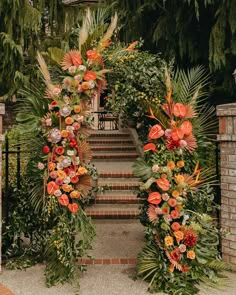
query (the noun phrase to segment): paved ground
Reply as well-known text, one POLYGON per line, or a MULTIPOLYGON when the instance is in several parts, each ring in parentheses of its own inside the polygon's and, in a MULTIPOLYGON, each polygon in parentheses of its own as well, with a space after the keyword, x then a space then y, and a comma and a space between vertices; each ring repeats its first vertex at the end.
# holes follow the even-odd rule
MULTIPOLYGON (((80 295, 148 295, 146 283, 140 280, 135 281, 131 278, 135 275, 135 269, 126 265, 110 265, 106 266, 90 265, 88 268, 88 272, 82 275, 80 279, 80 295)), ((0 282, 6 286, 16 295, 75 295, 77 288, 68 284, 55 286, 50 288, 45 287, 43 274, 44 266, 35 266, 25 271, 17 270, 18 271, 3 270, 3 272, 0 276, 0 282)), ((221 290, 206 290, 201 292, 200 295, 236 295, 236 274, 229 273, 228 274, 232 281, 231 287, 228 287, 221 290)), ((0 295, 8 295, 6 293, 0 295)), ((162 293, 157 294, 161 295, 162 293)))

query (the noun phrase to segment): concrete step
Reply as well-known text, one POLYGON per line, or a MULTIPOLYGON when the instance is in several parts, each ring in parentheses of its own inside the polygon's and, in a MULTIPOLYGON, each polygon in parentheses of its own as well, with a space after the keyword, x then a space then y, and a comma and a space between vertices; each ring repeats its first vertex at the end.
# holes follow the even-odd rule
POLYGON ((92 163, 94 163, 97 169, 98 173, 102 172, 113 173, 118 171, 124 173, 132 173, 133 159, 129 161, 122 159, 120 159, 120 161, 107 160, 107 158, 105 162, 104 159, 92 159, 92 163))
POLYGON ((86 208, 85 213, 89 216, 96 219, 133 219, 138 217, 139 211, 138 206, 135 204, 97 204, 90 207, 86 208))

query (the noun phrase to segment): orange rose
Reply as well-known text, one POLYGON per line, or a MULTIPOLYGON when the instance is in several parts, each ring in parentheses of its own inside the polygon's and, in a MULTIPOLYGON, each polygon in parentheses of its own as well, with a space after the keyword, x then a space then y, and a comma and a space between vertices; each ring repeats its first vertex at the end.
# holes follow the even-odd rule
POLYGON ((64 150, 65 151, 63 147, 62 146, 58 146, 55 150, 55 152, 59 155, 60 155, 64 154, 64 150))
POLYGON ((55 170, 56 166, 56 164, 52 162, 50 162, 49 161, 48 166, 49 171, 51 171, 55 170))
POLYGON ((84 167, 80 166, 77 171, 77 175, 82 175, 87 174, 88 170, 84 167))
POLYGON ((184 167, 185 164, 184 161, 181 160, 177 162, 177 166, 180 168, 184 167))
POLYGON ((66 173, 62 170, 58 170, 57 173, 58 178, 63 179, 61 180, 65 179, 66 175, 66 173))
POLYGON ((73 191, 70 193, 70 197, 73 198, 79 198, 79 197, 81 193, 78 191, 73 191))
POLYGON ((84 90, 90 89, 89 88, 89 83, 88 82, 84 82, 81 84, 81 88, 84 90))
POLYGON ((188 251, 187 252, 187 258, 191 259, 191 260, 195 259, 195 255, 196 256, 194 251, 192 250, 188 251))
POLYGON ((172 192, 172 196, 175 198, 179 197, 180 194, 179 191, 175 190, 172 192))
POLYGON ((184 182, 184 176, 179 174, 175 177, 175 180, 178 185, 179 184, 184 182))
POLYGON ((179 205, 176 205, 175 209, 178 211, 180 211, 184 208, 183 207, 181 204, 177 204, 179 205))
POLYGON ((65 192, 69 192, 73 189, 71 185, 65 184, 64 185, 63 183, 62 188, 65 192))
POLYGON ((165 241, 165 245, 168 247, 173 245, 173 238, 170 236, 166 236, 164 240, 165 241))
POLYGON ((67 138, 69 134, 70 133, 66 130, 62 130, 61 132, 61 136, 65 138, 67 138))
POLYGON ((179 223, 177 222, 173 222, 173 225, 172 223, 171 227, 174 231, 178 231, 180 228, 181 227, 179 223))
POLYGON ((175 199, 171 198, 170 198, 168 202, 169 206, 171 207, 175 207, 177 202, 176 201, 175 199))
POLYGON ((170 214, 172 218, 172 219, 176 219, 179 218, 179 211, 177 210, 172 210, 170 214))
POLYGON ((74 112, 77 113, 81 112, 81 106, 79 105, 74 105, 74 112))
POLYGON ((175 236, 177 240, 183 240, 184 236, 184 233, 181 231, 176 231, 174 232, 174 236, 175 236))
POLYGON ((168 167, 172 170, 174 170, 175 166, 175 165, 174 161, 170 161, 167 163, 167 167, 168 167))
POLYGON ((71 125, 74 121, 75 120, 71 117, 67 117, 65 120, 65 122, 67 125, 71 125))

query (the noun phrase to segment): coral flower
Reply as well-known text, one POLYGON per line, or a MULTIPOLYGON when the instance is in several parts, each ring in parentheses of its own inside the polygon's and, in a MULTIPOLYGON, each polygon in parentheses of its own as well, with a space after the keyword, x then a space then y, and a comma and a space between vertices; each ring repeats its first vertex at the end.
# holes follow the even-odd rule
POLYGON ((62 146, 58 146, 55 150, 55 152, 59 155, 63 155, 65 150, 64 149, 62 146))
POLYGON ((75 113, 80 113, 81 111, 81 106, 79 105, 74 105, 74 107, 73 108, 75 113))
POLYGON ((176 117, 183 117, 181 118, 185 117, 186 113, 186 106, 181 103, 176 103, 173 108, 173 112, 176 117))
POLYGON ((91 71, 86 71, 84 78, 85 81, 94 80, 98 79, 97 78, 97 74, 95 72, 91 71))
POLYGON ((179 184, 184 182, 184 180, 185 180, 183 175, 178 174, 175 178, 176 183, 179 184))
POLYGON ((195 259, 195 252, 192 250, 188 251, 187 252, 187 258, 191 259, 191 260, 195 259))
POLYGON ((71 185, 65 184, 64 185, 63 183, 62 188, 65 192, 69 192, 73 189, 71 185))
POLYGON ((71 183, 76 184, 79 180, 78 176, 75 176, 71 178, 71 183))
POLYGON ((67 117, 65 120, 65 122, 67 125, 71 125, 74 121, 75 120, 71 117, 67 117))
POLYGON ((174 222, 171 226, 171 227, 174 231, 178 231, 181 227, 179 223, 178 222, 174 222))
POLYGON ((159 180, 158 178, 156 182, 159 187, 164 191, 165 191, 169 190, 170 186, 170 185, 169 181, 165 178, 160 178, 159 180))
POLYGON ((170 214, 173 219, 175 219, 179 218, 179 211, 177 210, 172 210, 170 214))
POLYGON ((48 169, 51 171, 55 170, 56 166, 56 164, 52 162, 49 162, 48 165, 48 169))
POLYGON ((89 82, 83 82, 81 85, 82 89, 85 90, 89 89, 89 82))
POLYGON ((88 58, 89 59, 93 62, 99 62, 101 60, 101 56, 97 51, 93 50, 88 50, 86 53, 86 54, 88 58))
POLYGON ((164 131, 163 131, 161 126, 158 124, 155 125, 150 129, 148 137, 151 139, 157 139, 163 136, 164 135, 164 131))
POLYGON ((79 191, 73 191, 70 193, 70 197, 73 198, 79 198, 81 194, 79 191))
POLYGON ((144 152, 151 151, 155 152, 159 151, 156 149, 156 145, 153 143, 149 143, 143 146, 143 150, 144 152))
POLYGON ((172 198, 171 197, 168 201, 169 206, 171 207, 175 207, 177 202, 176 201, 176 200, 172 198))
POLYGON ((70 133, 66 130, 62 130, 61 132, 61 136, 65 138, 67 138, 69 134, 70 133))
POLYGON ((175 190, 172 192, 172 196, 175 198, 179 197, 180 195, 179 191, 175 190))
POLYGON ((184 236, 184 233, 183 232, 178 230, 179 231, 175 231, 174 233, 174 237, 175 236, 177 240, 183 240, 184 236))
POLYGON ((68 204, 68 209, 73 213, 77 213, 79 207, 78 204, 74 203, 70 204, 68 204))
POLYGON ((148 199, 147 199, 149 203, 157 205, 162 201, 161 194, 158 192, 152 192, 151 194, 150 192, 148 199))
POLYGON ((65 180, 66 174, 63 170, 62 170, 58 170, 57 173, 57 177, 63 180, 64 178, 65 180))
POLYGON ((59 187, 54 181, 50 181, 47 185, 47 190, 48 194, 53 195, 55 191, 59 189, 59 187))
POLYGON ((175 165, 174 161, 170 161, 167 163, 167 167, 168 167, 172 170, 174 170, 175 166, 175 165))
POLYGON ((63 194, 58 198, 58 202, 63 206, 68 206, 69 202, 69 199, 67 195, 66 194, 63 194))
POLYGON ((173 238, 170 236, 166 236, 164 240, 166 247, 172 246, 173 244, 173 238))
POLYGON ((178 248, 173 250, 170 252, 170 254, 171 258, 175 261, 179 261, 181 257, 181 253, 179 249, 178 248))
POLYGON ((183 138, 184 136, 184 131, 180 128, 177 127, 173 129, 172 132, 171 136, 174 141, 177 141, 183 138))
POLYGON ((167 207, 163 207, 162 210, 162 212, 165 216, 168 212, 168 208, 167 207))
POLYGON ((193 129, 192 124, 190 121, 187 121, 183 122, 180 128, 182 129, 185 135, 189 135, 191 134, 193 129))
POLYGON ((181 161, 177 161, 177 167, 181 168, 184 167, 185 164, 184 161, 180 160, 181 161))

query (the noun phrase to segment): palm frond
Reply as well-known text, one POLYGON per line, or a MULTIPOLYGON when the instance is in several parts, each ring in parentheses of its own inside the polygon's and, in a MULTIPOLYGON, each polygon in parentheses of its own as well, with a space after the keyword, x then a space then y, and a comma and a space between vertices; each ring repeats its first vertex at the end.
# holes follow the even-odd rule
POLYGON ((83 165, 89 163, 91 161, 92 157, 92 153, 89 145, 87 141, 83 140, 84 141, 80 141, 78 145, 78 151, 80 160, 83 165))
POLYGON ((77 185, 78 190, 81 191, 81 195, 84 197, 86 197, 89 191, 91 190, 92 186, 92 178, 88 175, 83 175, 79 177, 79 181, 77 185))
POLYGON ((51 47, 49 48, 48 49, 48 55, 51 60, 55 62, 59 65, 61 65, 61 62, 65 53, 63 50, 57 47, 51 47))
POLYGON ((37 60, 39 64, 39 67, 40 71, 42 74, 44 78, 45 83, 47 86, 49 90, 53 90, 53 88, 54 88, 52 83, 50 74, 46 63, 42 55, 38 52, 37 53, 37 60))
POLYGON ((140 178, 144 180, 148 179, 150 178, 152 174, 152 170, 150 166, 148 166, 146 162, 143 158, 139 158, 134 162, 133 167, 133 172, 135 176, 140 178))

